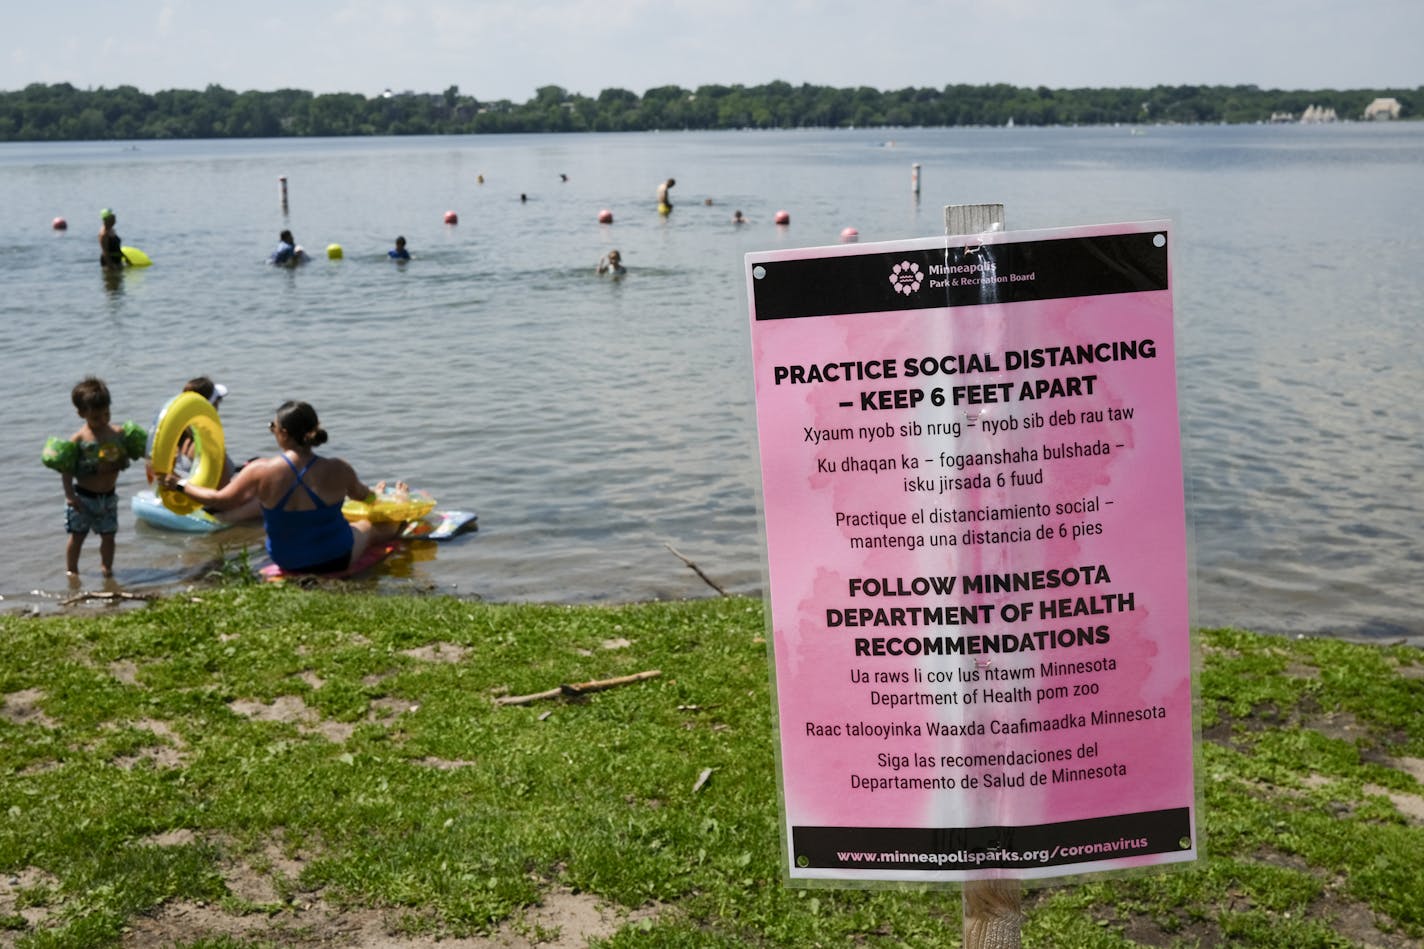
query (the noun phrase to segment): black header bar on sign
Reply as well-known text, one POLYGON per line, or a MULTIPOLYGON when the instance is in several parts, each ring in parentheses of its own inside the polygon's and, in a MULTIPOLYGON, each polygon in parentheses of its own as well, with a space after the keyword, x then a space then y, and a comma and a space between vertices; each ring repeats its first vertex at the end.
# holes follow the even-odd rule
POLYGON ((1190 813, 1186 807, 1073 821, 1014 827, 934 828, 873 828, 794 826, 792 830, 793 859, 798 868, 882 870, 935 870, 1018 869, 1112 860, 1126 857, 1183 851, 1191 845, 1190 813))
POLYGON ((757 321, 832 315, 1019 302, 1168 289, 1168 249, 1165 231, 934 248, 885 253, 770 261, 757 264, 765 273, 752 281, 757 321))

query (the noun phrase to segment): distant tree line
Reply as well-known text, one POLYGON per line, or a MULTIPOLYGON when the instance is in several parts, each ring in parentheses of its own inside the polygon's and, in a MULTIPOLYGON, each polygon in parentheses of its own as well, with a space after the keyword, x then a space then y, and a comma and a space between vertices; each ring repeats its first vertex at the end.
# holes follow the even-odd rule
POLYGON ((754 86, 703 85, 693 91, 672 85, 649 89, 640 96, 626 89, 606 89, 593 98, 545 85, 528 102, 481 101, 451 86, 442 93, 317 94, 293 89, 235 92, 214 84, 201 91, 171 90, 148 94, 132 86, 80 90, 69 84, 32 84, 20 91, 0 92, 0 141, 338 136, 544 132, 955 126, 1199 123, 1256 123, 1284 113, 1298 116, 1310 105, 1333 110, 1342 119, 1357 119, 1375 97, 1394 97, 1401 105, 1401 118, 1418 118, 1417 105, 1424 105, 1424 89, 1266 91, 1252 85, 1058 89, 966 84, 882 91, 867 87, 836 88, 775 82, 754 86))

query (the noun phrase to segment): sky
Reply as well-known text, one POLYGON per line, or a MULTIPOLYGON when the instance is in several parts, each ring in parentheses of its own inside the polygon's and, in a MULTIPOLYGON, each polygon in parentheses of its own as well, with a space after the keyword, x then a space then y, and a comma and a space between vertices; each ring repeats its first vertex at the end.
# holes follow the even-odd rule
POLYGON ((1054 88, 1248 84, 1277 89, 1416 88, 1424 85, 1424 0, 915 0, 406 0, 293 0, 289 2, 154 0, 129 7, 99 0, 7 0, 0 38, 0 91, 15 91, 31 83, 70 83, 82 89, 131 85, 147 93, 219 85, 235 91, 293 88, 319 93, 441 92, 452 86, 479 100, 525 102, 549 84, 589 97, 614 87, 640 94, 658 86, 755 85, 770 82, 881 89, 993 83, 1054 88))

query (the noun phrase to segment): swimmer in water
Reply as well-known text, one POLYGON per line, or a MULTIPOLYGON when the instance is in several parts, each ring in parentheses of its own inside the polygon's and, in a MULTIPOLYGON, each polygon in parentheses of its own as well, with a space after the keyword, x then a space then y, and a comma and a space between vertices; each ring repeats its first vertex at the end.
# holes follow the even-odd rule
POLYGON ((280 232, 278 246, 269 257, 269 262, 274 265, 292 267, 307 260, 308 256, 300 246, 295 244, 294 238, 290 230, 284 230, 280 232))
POLYGON ((101 268, 107 271, 121 271, 127 262, 121 248, 121 239, 114 229, 116 221, 116 215, 109 209, 105 208, 101 212, 102 227, 98 235, 98 240, 101 251, 100 260, 101 268))
POLYGON ((626 270, 621 263, 621 254, 616 248, 608 252, 598 263, 596 271, 599 275, 608 274, 615 277, 619 277, 625 274, 626 270))

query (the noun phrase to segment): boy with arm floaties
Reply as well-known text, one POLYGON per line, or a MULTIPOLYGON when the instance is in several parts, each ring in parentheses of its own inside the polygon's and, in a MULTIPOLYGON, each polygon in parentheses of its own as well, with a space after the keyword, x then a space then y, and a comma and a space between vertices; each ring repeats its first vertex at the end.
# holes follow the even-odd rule
POLYGON ((118 510, 116 487, 118 474, 144 453, 147 434, 131 420, 119 428, 110 423, 110 394, 102 380, 89 375, 74 387, 71 394, 72 403, 84 423, 68 440, 49 437, 42 453, 42 461, 47 467, 60 472, 66 501, 66 570, 69 577, 76 577, 82 545, 91 529, 100 534, 101 571, 106 578, 112 576, 118 510))

